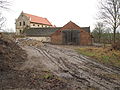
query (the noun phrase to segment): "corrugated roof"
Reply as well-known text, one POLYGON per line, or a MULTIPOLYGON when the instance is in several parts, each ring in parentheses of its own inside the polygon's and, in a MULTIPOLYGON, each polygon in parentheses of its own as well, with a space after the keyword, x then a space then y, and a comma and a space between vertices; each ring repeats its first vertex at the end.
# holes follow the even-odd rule
POLYGON ((90 27, 81 27, 81 28, 90 33, 90 27))
POLYGON ((25 13, 24 14, 29 18, 30 18, 31 23, 32 22, 39 23, 52 26, 52 24, 47 20, 49 19, 45 18, 33 15, 25 13))
POLYGON ((49 36, 55 32, 56 31, 60 29, 62 27, 53 27, 49 28, 31 28, 24 31, 24 34, 28 36, 49 36))

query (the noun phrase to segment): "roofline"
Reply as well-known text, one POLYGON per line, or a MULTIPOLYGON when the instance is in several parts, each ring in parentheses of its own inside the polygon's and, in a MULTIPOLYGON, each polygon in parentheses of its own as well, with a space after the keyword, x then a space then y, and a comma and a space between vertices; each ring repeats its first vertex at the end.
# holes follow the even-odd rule
POLYGON ((42 27, 36 28, 38 27, 34 28, 29 28, 32 29, 37 29, 48 28, 46 29, 50 28, 48 29, 53 28, 63 28, 61 27, 42 27))
MULTIPOLYGON (((36 15, 31 14, 22 12, 23 14, 29 18, 31 18, 27 16, 27 14, 30 15, 41 18, 45 19, 50 23, 48 24, 43 24, 45 25, 54 26, 52 24, 47 18, 38 16, 36 15)), ((33 22, 36 23, 38 22, 33 22)), ((41 22, 40 24, 42 24, 41 22)), ((31 23, 31 20, 30 21, 31 23)))
POLYGON ((52 25, 40 23, 36 22, 33 22, 29 21, 32 23, 41 24, 45 25, 52 26, 52 25))

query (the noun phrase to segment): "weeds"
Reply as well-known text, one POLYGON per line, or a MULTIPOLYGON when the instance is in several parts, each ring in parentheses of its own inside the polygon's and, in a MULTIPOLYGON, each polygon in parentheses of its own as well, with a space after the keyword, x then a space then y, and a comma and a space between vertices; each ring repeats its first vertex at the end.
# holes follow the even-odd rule
POLYGON ((89 47, 85 48, 84 46, 84 48, 80 48, 76 49, 77 51, 78 52, 83 55, 88 56, 95 59, 96 61, 104 64, 109 65, 120 67, 120 51, 114 50, 110 51, 112 50, 109 50, 109 48, 103 48, 89 47))

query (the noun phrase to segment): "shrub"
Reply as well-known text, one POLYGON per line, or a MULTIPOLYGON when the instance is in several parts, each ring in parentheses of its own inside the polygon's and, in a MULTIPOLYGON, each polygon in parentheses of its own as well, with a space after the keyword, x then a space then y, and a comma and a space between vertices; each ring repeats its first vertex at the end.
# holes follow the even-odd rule
POLYGON ((120 41, 117 42, 113 44, 112 43, 112 48, 115 50, 120 50, 120 41))

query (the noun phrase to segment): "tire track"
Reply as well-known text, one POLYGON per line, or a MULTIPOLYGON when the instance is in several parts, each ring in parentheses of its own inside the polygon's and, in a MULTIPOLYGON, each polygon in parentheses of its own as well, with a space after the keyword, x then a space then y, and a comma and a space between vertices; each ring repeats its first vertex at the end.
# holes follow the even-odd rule
MULTIPOLYGON (((108 87, 113 84, 117 87, 118 86, 120 86, 120 84, 112 81, 101 76, 97 74, 92 72, 91 70, 90 72, 89 66, 85 66, 81 68, 80 69, 79 64, 82 64, 79 61, 81 60, 80 57, 79 58, 76 54, 75 56, 69 54, 69 55, 64 52, 62 52, 64 51, 53 47, 47 46, 49 47, 44 47, 37 49, 39 48, 34 48, 33 46, 33 48, 40 52, 40 54, 41 54, 45 57, 46 57, 53 63, 59 67, 61 71, 68 73, 75 79, 79 82, 80 82, 84 85, 86 86, 90 86, 91 83, 95 83, 96 86, 96 84, 98 85, 106 90, 114 90, 112 89, 110 88, 112 87, 108 87), (54 55, 55 51, 54 53, 50 53, 52 52, 50 51, 54 49, 55 50, 59 50, 57 51, 63 54, 65 54, 70 57, 71 57, 76 60, 77 60, 77 62, 78 64, 71 63, 64 57, 59 57, 58 55, 58 57, 54 55), (86 70, 82 69, 85 68, 84 67, 88 69, 86 70), (83 74, 82 77, 81 74, 82 74, 83 74), (83 75, 84 75, 85 75, 84 78, 83 75), (95 80, 97 79, 98 81, 95 80), (102 81, 101 79, 102 77, 102 81), (83 72, 80 72, 81 71, 83 72), (90 75, 92 76, 89 76, 90 75), (99 82, 100 81, 102 82, 99 82)), ((101 68, 100 69, 108 72, 109 74, 110 72, 108 68, 105 68, 105 70, 99 66, 97 66, 97 68, 101 68)), ((88 61, 85 61, 83 57, 82 60, 83 58, 82 62, 86 63, 90 63, 95 65, 95 66, 97 65, 88 61)))

